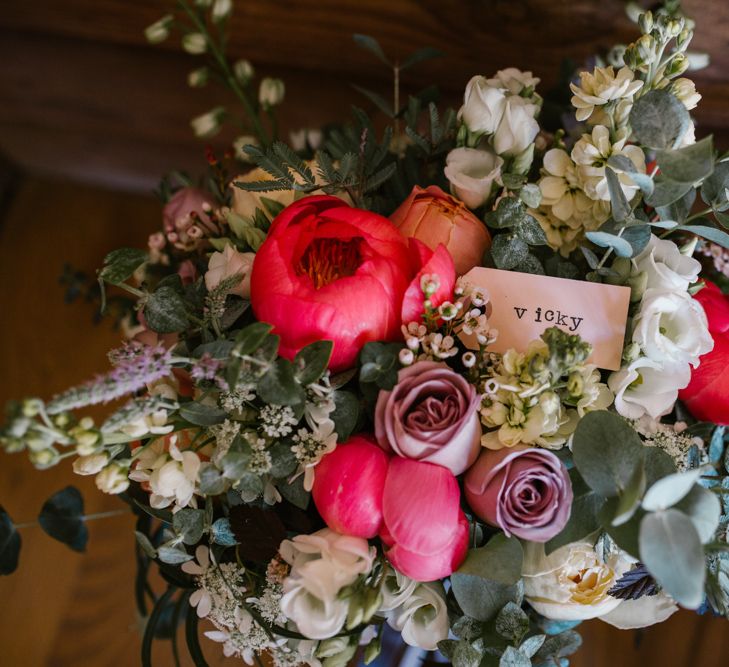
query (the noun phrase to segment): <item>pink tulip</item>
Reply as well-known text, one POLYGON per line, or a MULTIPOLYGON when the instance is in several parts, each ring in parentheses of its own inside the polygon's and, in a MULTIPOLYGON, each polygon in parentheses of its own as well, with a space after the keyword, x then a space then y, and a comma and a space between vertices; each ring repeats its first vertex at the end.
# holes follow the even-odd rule
POLYGON ((460 507, 460 492, 456 478, 449 470, 440 466, 398 457, 394 457, 390 462, 384 486, 384 492, 382 504, 383 520, 380 536, 387 549, 386 556, 397 570, 418 581, 433 581, 450 575, 465 559, 468 543, 468 524, 460 507))
POLYGON ((369 437, 358 435, 323 457, 317 466, 312 492, 313 499, 317 509, 329 528, 339 533, 368 539, 377 536, 382 522, 383 491, 388 468, 388 456, 369 437))

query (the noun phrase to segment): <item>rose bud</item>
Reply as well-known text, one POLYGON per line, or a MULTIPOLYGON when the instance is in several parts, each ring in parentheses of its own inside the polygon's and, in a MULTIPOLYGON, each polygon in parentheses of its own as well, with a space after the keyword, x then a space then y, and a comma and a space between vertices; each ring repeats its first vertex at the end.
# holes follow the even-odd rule
POLYGON ((417 239, 434 251, 442 243, 452 256, 455 263, 455 270, 458 275, 463 275, 476 266, 480 266, 486 249, 490 246, 491 238, 485 224, 469 211, 465 205, 433 184, 425 189, 415 186, 409 196, 390 217, 392 221, 405 236, 417 239))
POLYGON ((399 371, 398 384, 390 391, 380 391, 375 409, 375 432, 378 443, 387 451, 391 451, 399 456, 435 464, 446 467, 455 475, 460 474, 473 464, 480 452, 481 423, 477 412, 480 398, 475 389, 466 379, 453 371, 444 363, 421 361, 399 371))
POLYGON ((382 505, 384 521, 379 535, 387 549, 386 556, 395 569, 416 581, 433 581, 450 575, 465 559, 468 546, 469 528, 468 523, 460 507, 460 493, 457 481, 451 472, 441 466, 395 457, 390 462, 384 488, 382 505))
POLYGON ((312 491, 313 500, 319 513, 330 528, 339 533, 368 539, 377 535, 382 521, 382 502, 384 485, 388 467, 388 456, 369 438, 362 436, 353 436, 347 443, 338 446, 330 453, 323 457, 317 466, 312 491))
POLYGON ((555 536, 565 527, 570 515, 573 493, 567 469, 557 456, 550 451, 533 447, 516 446, 497 450, 484 450, 476 462, 466 473, 464 487, 466 499, 476 515, 488 523, 503 530, 508 537, 512 535, 534 542, 545 542, 555 536))
POLYGON ((691 371, 690 384, 679 392, 679 397, 696 419, 729 426, 729 375, 725 372, 729 361, 729 298, 713 283, 706 281, 706 286, 697 293, 695 298, 703 307, 706 313, 709 330, 714 342, 713 350, 700 357, 699 365, 691 371))

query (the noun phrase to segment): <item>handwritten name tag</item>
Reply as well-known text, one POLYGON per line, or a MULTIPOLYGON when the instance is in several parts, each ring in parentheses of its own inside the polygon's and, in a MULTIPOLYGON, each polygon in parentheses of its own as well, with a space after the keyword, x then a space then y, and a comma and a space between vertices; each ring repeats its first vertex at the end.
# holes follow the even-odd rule
MULTIPOLYGON (((492 311, 489 317, 489 326, 498 330, 498 339, 489 349, 500 354, 512 348, 523 352, 532 340, 538 339, 545 329, 556 326, 572 334, 577 334, 594 346, 589 361, 602 368, 616 370, 620 368, 630 295, 630 288, 486 268, 474 268, 463 277, 466 282, 485 289, 489 292, 492 311)), ((466 344, 475 348, 476 344, 464 337, 466 344)))

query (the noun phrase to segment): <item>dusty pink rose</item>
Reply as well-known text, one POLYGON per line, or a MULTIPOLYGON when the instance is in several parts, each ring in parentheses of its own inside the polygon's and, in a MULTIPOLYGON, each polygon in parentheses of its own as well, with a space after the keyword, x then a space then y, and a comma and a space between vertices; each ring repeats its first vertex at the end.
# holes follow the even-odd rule
POLYGON ((384 486, 388 468, 388 457, 374 441, 366 436, 354 436, 345 444, 339 445, 330 453, 324 456, 317 466, 312 491, 312 496, 317 509, 329 528, 339 533, 368 539, 377 536, 382 522, 382 503, 384 486))
POLYGON ((462 276, 475 266, 480 266, 484 253, 491 243, 490 235, 484 223, 475 216, 465 205, 436 186, 430 186, 424 189, 415 185, 410 195, 389 218, 405 236, 417 239, 434 251, 440 243, 444 245, 453 257, 457 274, 462 276))
POLYGON ((567 470, 559 458, 550 451, 533 447, 517 446, 498 450, 484 450, 477 461, 469 470, 465 477, 464 487, 466 499, 475 513, 486 522, 503 530, 507 536, 513 535, 534 542, 545 542, 560 533, 569 519, 573 495, 571 484, 567 470))
POLYGON ((244 253, 239 252, 230 245, 226 245, 222 252, 213 252, 209 260, 208 268, 204 278, 208 291, 215 289, 222 281, 239 273, 242 277, 240 282, 228 292, 246 299, 250 298, 250 278, 255 257, 255 253, 248 252, 244 253))
POLYGON ((460 492, 457 480, 449 470, 437 465, 395 457, 390 462, 385 482, 382 505, 383 521, 380 536, 386 548, 385 555, 396 570, 417 581, 434 581, 448 576, 461 565, 466 556, 468 546, 469 528, 466 518, 460 507, 460 492))
POLYGON ((477 410, 480 398, 473 385, 442 362, 420 361, 400 371, 397 385, 390 391, 380 391, 375 409, 375 432, 378 443, 387 451, 391 451, 402 457, 435 464, 448 468, 455 476, 460 474, 475 462, 480 450, 481 425, 477 410))
POLYGON ((205 226, 210 225, 208 213, 214 205, 212 197, 203 191, 192 187, 185 187, 174 193, 163 209, 163 216, 164 228, 166 232, 178 230, 188 227, 197 219, 205 226))

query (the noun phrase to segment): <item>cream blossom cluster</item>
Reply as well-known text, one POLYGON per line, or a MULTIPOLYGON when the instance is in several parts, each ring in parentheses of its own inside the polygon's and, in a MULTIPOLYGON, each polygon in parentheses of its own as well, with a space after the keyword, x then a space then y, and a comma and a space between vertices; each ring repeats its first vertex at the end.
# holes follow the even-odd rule
POLYGON ((709 332, 706 315, 701 305, 689 295, 688 287, 698 279, 701 266, 697 260, 682 253, 674 243, 653 236, 644 251, 632 261, 632 277, 640 276, 645 286, 638 310, 632 321, 632 331, 624 355, 625 362, 621 369, 611 374, 607 384, 615 394, 615 408, 624 418, 637 419, 646 414, 655 420, 671 411, 678 397, 678 391, 689 384, 692 368, 699 364, 699 358, 713 348, 713 340, 709 332))
POLYGON ((673 424, 664 424, 646 415, 636 420, 631 420, 632 427, 643 437, 643 441, 646 446, 658 447, 670 455, 680 472, 708 462, 708 454, 705 441, 700 437, 693 436, 686 432, 688 425, 684 422, 677 422, 673 424))
POLYGON ((626 66, 619 69, 617 74, 612 66, 606 67, 597 67, 591 72, 581 72, 579 85, 575 83, 570 83, 570 88, 573 93, 571 101, 576 110, 576 120, 585 121, 592 125, 608 125, 616 118, 624 126, 635 94, 643 87, 643 81, 635 79, 634 72, 626 66))

